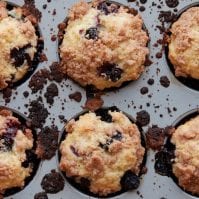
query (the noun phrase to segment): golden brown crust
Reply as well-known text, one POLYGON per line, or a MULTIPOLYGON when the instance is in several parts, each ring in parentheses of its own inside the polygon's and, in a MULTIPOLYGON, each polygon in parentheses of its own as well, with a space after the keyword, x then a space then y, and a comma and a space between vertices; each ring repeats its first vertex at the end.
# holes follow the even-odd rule
MULTIPOLYGON (((101 90, 112 87, 119 87, 124 82, 138 79, 144 69, 144 64, 146 56, 149 52, 146 46, 148 39, 147 33, 142 30, 143 21, 138 13, 136 16, 127 12, 129 11, 121 6, 116 12, 109 13, 108 16, 96 8, 100 2, 99 0, 91 3, 81 2, 73 6, 70 13, 63 41, 60 50, 60 54, 62 61, 62 71, 83 86, 92 85, 101 90), (113 81, 104 74, 99 74, 100 67, 101 67, 107 63, 113 64, 123 71, 120 78, 113 81), (89 39, 85 38, 86 30, 97 26, 98 38, 96 39, 89 39)), ((112 3, 112 9, 116 9, 114 5, 112 3)))
POLYGON ((0 4, 0 46, 1 46, 0 51, 0 72, 1 70, 0 79, 0 90, 1 90, 7 87, 10 82, 16 82, 24 77, 30 67, 29 64, 33 59, 36 52, 37 41, 38 39, 35 28, 31 22, 26 18, 23 21, 22 16, 22 8, 13 8, 10 12, 6 8, 6 4, 2 2, 0 4), (22 64, 18 65, 15 64, 15 59, 18 55, 15 56, 17 50, 24 48, 26 48, 24 51, 29 58, 26 58, 22 64), (16 49, 14 54, 11 53, 13 49, 16 49), (26 60, 31 59, 28 61, 26 60))
POLYGON ((25 178, 29 176, 32 170, 30 166, 26 168, 22 167, 22 162, 26 161, 26 154, 25 152, 33 147, 33 140, 32 133, 30 129, 25 129, 23 133, 20 128, 17 127, 21 124, 17 118, 13 117, 11 112, 6 110, 1 110, 0 113, 0 193, 2 193, 7 189, 13 188, 16 187, 22 187, 24 186, 25 178), (11 132, 17 135, 13 135, 9 134, 9 137, 12 136, 13 142, 12 146, 9 145, 12 144, 7 142, 4 137, 8 135, 6 134, 11 133, 11 132), (15 128, 17 128, 16 130, 15 132, 15 128), (14 125, 14 127, 11 126, 14 125))
POLYGON ((194 7, 189 9, 181 15, 179 19, 172 25, 171 32, 172 33, 170 38, 169 45, 169 58, 175 69, 175 75, 177 76, 190 77, 197 79, 199 79, 199 50, 198 46, 199 42, 199 7, 194 7))
POLYGON ((175 131, 173 135, 171 140, 174 145, 176 146, 175 155, 176 156, 173 167, 173 172, 178 179, 179 181, 179 185, 187 191, 191 192, 198 195, 199 193, 199 180, 198 182, 199 176, 199 116, 198 116, 184 124, 184 125, 179 126, 175 131))
POLYGON ((144 149, 141 145, 140 133, 136 125, 131 123, 129 119, 121 112, 113 112, 109 111, 109 113, 112 117, 112 123, 108 123, 103 121, 92 112, 82 115, 77 121, 71 120, 66 126, 66 130, 68 134, 65 140, 61 144, 60 148, 61 156, 60 166, 61 170, 65 172, 67 176, 74 177, 76 181, 80 180, 82 178, 87 178, 90 182, 90 191, 96 194, 105 195, 116 192, 121 190, 120 180, 126 171, 131 170, 133 173, 138 175, 140 171, 140 166, 143 160, 144 153, 144 149), (118 138, 113 138, 115 136, 118 138))

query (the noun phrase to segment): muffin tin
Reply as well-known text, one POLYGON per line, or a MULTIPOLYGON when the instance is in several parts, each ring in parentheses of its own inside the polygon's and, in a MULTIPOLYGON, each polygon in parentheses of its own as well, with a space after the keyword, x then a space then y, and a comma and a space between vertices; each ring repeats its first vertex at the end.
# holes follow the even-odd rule
MULTIPOLYGON (((38 38, 37 44, 36 47, 37 50, 34 56, 32 62, 31 60, 31 65, 28 69, 24 76, 22 78, 15 82, 12 81, 12 78, 10 82, 8 82, 8 87, 12 87, 14 88, 19 86, 25 82, 25 81, 29 79, 36 69, 38 65, 40 62, 40 56, 42 55, 43 47, 44 49, 44 44, 42 38, 41 32, 39 26, 37 24, 33 24, 34 28, 35 28, 35 32, 38 38)), ((18 5, 14 2, 8 2, 6 6, 7 10, 9 11, 13 9, 18 7, 18 5)), ((25 17, 23 14, 22 17, 25 17)))
MULTIPOLYGON (((142 182, 145 174, 143 172, 146 167, 145 167, 147 160, 147 153, 146 142, 143 130, 142 131, 142 127, 137 124, 136 123, 135 119, 133 118, 128 114, 123 112, 124 115, 128 117, 128 118, 132 123, 136 124, 140 132, 141 142, 142 147, 146 148, 145 149, 145 152, 143 158, 143 160, 140 166, 140 171, 138 176, 140 180, 140 184, 142 182)), ((61 171, 66 180, 70 183, 70 185, 74 187, 82 193, 98 198, 98 194, 94 194, 91 192, 89 190, 84 184, 76 183, 74 179, 66 176, 65 172, 61 171)), ((109 120, 108 111, 117 111, 115 112, 121 111, 115 106, 111 106, 113 107, 105 107, 101 108, 96 111, 95 112, 96 115, 101 117, 103 121, 109 120)), ((121 189, 121 191, 113 193, 103 197, 104 198, 109 198, 117 196, 122 194, 126 192, 124 189, 121 189)), ((81 112, 72 118, 70 119, 74 119, 76 122, 79 118, 79 117, 89 112, 89 111, 86 110, 81 112)), ((67 133, 64 128, 61 133, 62 135, 60 139, 60 143, 66 139, 67 135, 67 133)), ((61 153, 59 149, 58 151, 58 161, 60 162, 61 157, 61 153)))
MULTIPOLYGON (((160 11, 171 11, 177 14, 182 9, 190 7, 193 3, 198 5, 199 1, 193 0, 180 1, 177 7, 178 11, 174 12, 174 8, 169 8, 163 0, 153 2, 148 0, 145 4, 139 3, 139 7, 136 2, 143 2, 139 1, 128 2, 125 0, 117 0, 117 2, 134 8, 138 10, 143 10, 143 5, 145 9, 143 12, 139 11, 143 19, 150 36, 150 58, 153 63, 147 68, 139 80, 131 82, 119 89, 105 92, 102 97, 104 101, 104 107, 116 106, 121 110, 136 118, 136 113, 142 110, 146 110, 150 115, 150 122, 149 127, 155 124, 162 127, 173 124, 176 119, 187 112, 198 107, 198 102, 199 94, 198 89, 193 89, 186 86, 177 79, 171 71, 164 52, 161 58, 156 58, 162 48, 161 44, 157 47, 154 46, 158 39, 164 38, 157 27, 162 25, 158 18, 160 11), (159 83, 162 76, 167 76, 170 81, 170 86, 166 88, 159 83), (149 90, 145 95, 140 93, 140 89, 147 86, 149 90), (147 82, 150 78, 154 79, 154 84, 150 86, 147 82), (159 9, 158 5, 162 6, 159 9)), ((41 96, 43 97, 44 106, 48 109, 49 115, 44 126, 50 126, 53 120, 60 130, 64 128, 64 123, 60 121, 59 116, 62 115, 68 120, 81 112, 86 100, 86 94, 85 90, 69 79, 65 80, 60 84, 56 83, 59 89, 59 93, 55 100, 54 104, 50 106, 46 101, 44 95, 47 86, 46 84, 41 93, 32 94, 28 86, 30 78, 14 89, 13 89, 10 103, 6 104, 2 92, 0 98, 0 105, 12 108, 28 115, 28 107, 25 105, 41 96), (70 100, 68 95, 77 91, 81 92, 82 96, 80 103, 70 100), (24 97, 24 91, 28 91, 30 96, 24 97)), ((51 40, 52 35, 57 35, 58 31, 57 27, 59 23, 63 22, 67 15, 68 9, 78 0, 61 0, 57 1, 53 0, 49 1, 45 0, 41 1, 35 0, 36 6, 42 13, 42 18, 39 27, 44 38, 44 48, 48 61, 42 63, 37 67, 36 71, 47 68, 55 61, 59 61, 59 56, 57 51, 58 47, 58 42, 51 40), (46 9, 42 8, 44 4, 48 5, 46 9)), ((128 199, 132 198, 136 199, 143 198, 163 199, 178 198, 189 199, 198 198, 186 193, 179 188, 171 178, 161 176, 155 173, 154 166, 154 152, 150 149, 147 156, 147 164, 148 172, 144 175, 138 190, 123 193, 111 198, 124 199, 128 199)), ((7 198, 19 199, 26 198, 34 198, 35 194, 42 191, 40 184, 44 175, 48 173, 53 169, 58 170, 58 152, 50 161, 42 161, 38 170, 32 181, 21 191, 7 198)), ((80 192, 66 181, 64 190, 56 194, 48 194, 48 198, 53 199, 67 198, 74 199, 94 198, 80 192)), ((7 1, 19 5, 23 5, 23 0, 9 0, 7 1)), ((142 128, 146 132, 148 128, 147 126, 142 128)), ((165 23, 165 26, 169 27, 170 23, 165 23)))

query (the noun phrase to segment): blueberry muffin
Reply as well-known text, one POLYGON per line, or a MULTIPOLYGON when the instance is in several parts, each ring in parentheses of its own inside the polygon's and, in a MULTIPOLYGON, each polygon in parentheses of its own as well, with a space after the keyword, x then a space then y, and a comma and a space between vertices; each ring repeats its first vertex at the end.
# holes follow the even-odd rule
POLYGON ((149 39, 146 32, 143 29, 143 21, 140 15, 136 13, 132 13, 129 8, 100 0, 98 0, 88 3, 82 1, 74 5, 70 10, 66 28, 62 43, 60 47, 60 55, 62 63, 61 66, 61 70, 71 78, 83 86, 94 85, 97 89, 102 90, 106 88, 119 87, 125 82, 135 80, 139 78, 144 69, 145 59, 149 52, 148 48, 146 46, 149 39))
POLYGON ((136 125, 129 120, 122 112, 114 111, 109 110, 105 119, 94 112, 90 112, 80 116, 78 120, 71 119, 64 128, 67 133, 65 140, 61 141, 60 150, 61 157, 60 164, 60 169, 65 173, 67 177, 72 178, 79 184, 86 181, 89 191, 100 196, 106 196, 123 190, 134 189, 139 186, 139 177, 145 151, 141 144, 141 138, 140 133, 136 125))
POLYGON ((169 58, 171 62, 175 69, 175 76, 190 77, 195 79, 199 79, 199 7, 192 7, 183 13, 180 17, 172 26, 171 31, 171 35, 169 41, 169 58))
POLYGON ((32 149, 33 145, 33 137, 32 133, 30 129, 22 129, 20 121, 15 117, 14 117, 10 111, 6 110, 0 110, 0 194, 4 194, 5 191, 9 189, 19 187, 17 188, 22 188, 25 184, 25 179, 31 175, 32 169, 30 165, 25 165, 26 159, 26 151, 32 149))
POLYGON ((0 1, 0 47, 1 45, 0 52, 0 72, 1 70, 0 79, 0 90, 7 88, 8 84, 16 82, 22 79, 31 67, 31 62, 33 61, 37 48, 36 50, 38 40, 38 36, 36 35, 36 31, 34 26, 30 20, 26 17, 24 17, 22 8, 16 7, 18 8, 8 9, 7 8, 6 2, 0 1))
POLYGON ((173 135, 172 136, 171 141, 175 146, 175 157, 173 165, 173 172, 176 177, 177 177, 179 185, 185 190, 192 193, 192 194, 199 195, 199 180, 198 182, 199 176, 199 116, 197 116, 184 124, 179 126, 175 131, 173 135))

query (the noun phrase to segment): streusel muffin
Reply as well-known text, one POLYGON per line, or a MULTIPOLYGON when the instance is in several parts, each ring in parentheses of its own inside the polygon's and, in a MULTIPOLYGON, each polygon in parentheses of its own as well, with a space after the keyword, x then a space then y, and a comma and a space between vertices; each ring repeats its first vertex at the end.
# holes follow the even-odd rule
POLYGON ((169 58, 171 62, 174 67, 176 76, 189 77, 197 79, 199 79, 199 7, 192 7, 183 13, 179 18, 172 26, 171 31, 171 35, 169 41, 169 58))
POLYGON ((15 7, 11 10, 6 8, 7 4, 3 1, 0 1, 0 47, 1 45, 0 52, 0 90, 7 88, 8 84, 16 82, 22 79, 31 67, 33 60, 37 50, 38 37, 36 34, 36 30, 34 26, 28 18, 23 15, 23 10, 19 7, 15 7))
POLYGON ((171 141, 175 146, 175 157, 173 165, 173 172, 176 177, 177 177, 179 185, 185 190, 192 193, 192 194, 199 195, 199 141, 199 116, 198 116, 194 118, 185 123, 186 124, 181 125, 177 128, 172 136, 171 141))
POLYGON ((99 117, 99 111, 86 113, 82 115, 76 120, 73 119, 66 124, 65 129, 67 133, 65 140, 63 140, 60 146, 60 152, 61 156, 60 165, 60 169, 65 173, 67 177, 74 179, 79 184, 86 182, 88 190, 92 193, 96 194, 99 196, 105 196, 121 191, 123 188, 126 192, 129 189, 136 189, 139 185, 139 177, 144 157, 145 150, 141 143, 141 135, 136 125, 130 121, 126 115, 119 111, 113 111, 109 110, 104 114, 103 112, 99 117))
POLYGON ((31 175, 32 170, 32 166, 26 163, 27 157, 27 151, 33 148, 33 138, 32 131, 27 128, 23 129, 21 126, 21 122, 14 115, 13 117, 12 112, 2 109, 0 111, 0 194, 2 194, 9 189, 16 188, 16 187, 21 188, 25 185, 25 179, 31 175))
POLYGON ((149 39, 146 32, 143 29, 143 21, 141 17, 138 13, 131 13, 130 8, 100 0, 95 0, 91 3, 87 3, 82 1, 74 5, 70 10, 68 18, 67 25, 61 46, 60 45, 61 70, 71 78, 83 86, 94 85, 97 89, 102 90, 106 88, 117 87, 121 86, 123 82, 135 80, 139 78, 144 69, 145 59, 149 52, 148 48, 146 46, 149 39))

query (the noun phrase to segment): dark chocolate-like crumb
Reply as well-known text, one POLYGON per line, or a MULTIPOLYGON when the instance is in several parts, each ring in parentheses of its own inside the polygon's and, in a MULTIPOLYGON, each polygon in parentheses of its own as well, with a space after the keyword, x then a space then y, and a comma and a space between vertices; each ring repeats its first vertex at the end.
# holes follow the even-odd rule
POLYGON ((32 93, 37 93, 38 91, 43 89, 45 84, 47 83, 47 78, 49 75, 49 71, 46 69, 42 69, 40 70, 34 74, 29 82, 29 85, 28 85, 32 91, 32 93))
POLYGON ((24 91, 23 94, 23 95, 26 99, 29 95, 29 92, 28 91, 24 91))
POLYGON ((44 95, 45 99, 46 97, 47 103, 49 103, 51 106, 54 102, 54 97, 58 96, 58 88, 56 84, 55 83, 51 83, 47 88, 46 93, 44 95))
POLYGON ((159 20, 164 23, 166 22, 167 23, 174 22, 176 19, 177 15, 170 11, 160 11, 160 13, 158 17, 159 20))
POLYGON ((160 84, 164 87, 166 88, 170 86, 170 81, 167 76, 161 76, 160 79, 160 84))
POLYGON ((46 127, 39 132, 38 136, 37 145, 36 154, 37 154, 39 158, 43 159, 47 159, 48 160, 52 158, 55 154, 58 147, 58 132, 57 128, 53 127, 52 128, 46 127))
POLYGON ((36 194, 35 193, 34 199, 48 199, 48 197, 46 193, 45 192, 41 192, 36 194))
POLYGON ((140 6, 139 9, 139 11, 144 12, 145 11, 145 7, 144 6, 140 6))
POLYGON ((160 59, 161 57, 162 59, 162 52, 158 52, 157 54, 156 52, 156 58, 160 59))
POLYGON ((61 174, 57 172, 54 170, 52 170, 51 173, 45 175, 42 180, 41 185, 44 190, 48 193, 54 194, 59 192, 60 191, 64 189, 64 180, 61 174))
POLYGON ((56 41, 56 37, 57 39, 56 35, 52 35, 51 37, 51 41, 56 41))
POLYGON ((41 13, 35 6, 35 4, 34 0, 24 0, 25 4, 22 6, 23 12, 24 15, 34 24, 36 24, 41 21, 42 14, 41 13))
POLYGON ((31 123, 32 126, 36 128, 42 128, 44 123, 45 123, 45 121, 49 114, 48 110, 44 107, 42 100, 39 98, 36 100, 34 100, 30 102, 29 107, 29 114, 28 118, 30 119, 31 123))
POLYGON ((140 89, 140 93, 143 95, 147 94, 149 90, 148 89, 147 87, 143 87, 140 89))
POLYGON ((148 147, 154 150, 161 150, 161 148, 162 148, 164 144, 165 136, 164 130, 163 128, 159 128, 157 125, 153 125, 153 126, 149 128, 146 134, 146 142, 148 147))
POLYGON ((154 83, 154 79, 150 79, 152 78, 148 79, 147 83, 150 85, 153 85, 154 83))
POLYGON ((150 59, 149 56, 146 56, 145 63, 144 64, 145 66, 149 66, 153 63, 150 59))
POLYGON ((137 112, 136 120, 138 124, 138 125, 143 126, 145 126, 149 124, 150 120, 150 116, 148 112, 144 110, 143 110, 139 112, 137 112))
POLYGON ((55 81, 59 83, 65 78, 63 73, 59 70, 59 63, 57 62, 53 62, 49 68, 50 68, 50 73, 51 71, 50 75, 50 79, 55 81))
POLYGON ((45 9, 47 8, 47 4, 45 4, 42 6, 44 10, 45 9))
POLYGON ((167 6, 171 8, 174 8, 178 6, 179 2, 179 0, 165 0, 167 6))
POLYGON ((41 54, 40 52, 39 59, 40 62, 48 61, 48 59, 45 53, 43 51, 41 54))
POLYGON ((87 100, 85 104, 84 108, 90 110, 90 111, 94 111, 102 107, 104 103, 104 102, 100 97, 98 98, 97 96, 96 98, 92 98, 88 99, 87 100))
POLYGON ((70 94, 69 93, 69 98, 76 101, 76 102, 80 102, 82 98, 82 94, 79 92, 75 92, 70 94))
POLYGON ((12 89, 11 88, 7 88, 3 90, 3 98, 7 104, 8 103, 9 103, 11 99, 12 93, 12 89))

